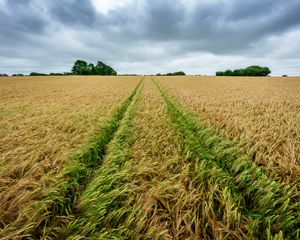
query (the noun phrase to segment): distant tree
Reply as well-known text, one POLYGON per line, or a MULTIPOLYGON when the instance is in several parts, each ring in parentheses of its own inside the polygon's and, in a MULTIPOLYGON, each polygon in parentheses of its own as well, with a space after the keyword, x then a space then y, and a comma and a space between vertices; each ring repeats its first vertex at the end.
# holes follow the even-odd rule
POLYGON ((282 75, 282 77, 289 77, 286 75, 282 75))
POLYGON ((65 74, 62 73, 50 73, 49 76, 61 76, 65 74))
POLYGON ((70 72, 63 72, 63 75, 74 75, 74 73, 70 72))
POLYGON ((88 68, 88 63, 86 61, 82 60, 76 60, 72 68, 72 72, 77 75, 82 75, 84 71, 85 73, 86 71, 87 66, 88 68))
POLYGON ((174 72, 173 75, 176 76, 182 76, 187 75, 182 71, 177 71, 179 72, 174 72))
POLYGON ((0 77, 8 77, 8 75, 6 74, 0 74, 0 77))
POLYGON ((78 75, 91 75, 90 69, 87 65, 86 67, 82 67, 80 70, 80 74, 78 75))
POLYGON ((73 68, 72 69, 72 73, 78 75, 117 75, 117 72, 111 67, 107 65, 100 61, 97 62, 96 65, 95 65, 91 63, 88 64, 86 61, 81 60, 77 60, 74 64, 73 68))
POLYGON ((233 74, 234 73, 230 70, 226 70, 224 73, 224 76, 232 76, 233 74))
POLYGON ((30 76, 47 76, 47 74, 43 73, 32 72, 31 71, 30 76))
POLYGON ((98 61, 95 67, 96 73, 98 75, 110 75, 109 72, 108 66, 102 62, 100 61, 98 61))
POLYGON ((95 70, 96 75, 104 75, 106 74, 105 69, 105 64, 100 61, 99 61, 96 63, 95 70))
POLYGON ((245 69, 245 75, 248 76, 267 76, 271 73, 270 69, 266 67, 262 67, 254 65, 255 66, 250 66, 245 69))
POLYGON ((87 67, 89 71, 89 75, 95 75, 95 68, 94 64, 90 63, 89 63, 87 67))
POLYGON ((100 74, 98 75, 117 75, 116 71, 111 67, 107 65, 100 61, 98 61, 95 68, 98 69, 98 70, 100 74))
POLYGON ((160 74, 160 73, 156 75, 159 76, 182 76, 186 75, 183 71, 179 71, 177 72, 170 73, 164 74, 160 74))
POLYGON ((23 74, 12 74, 12 77, 23 76, 25 75, 23 74))
POLYGON ((251 66, 250 66, 244 69, 238 69, 231 71, 233 70, 227 70, 224 72, 218 71, 220 72, 216 72, 216 76, 268 76, 271 72, 269 68, 267 67, 262 67, 255 65, 251 66))
POLYGON ((243 76, 244 72, 243 71, 245 70, 241 69, 237 69, 232 71, 232 76, 243 76))
POLYGON ((263 67, 265 76, 267 76, 271 74, 271 70, 267 67, 263 67))

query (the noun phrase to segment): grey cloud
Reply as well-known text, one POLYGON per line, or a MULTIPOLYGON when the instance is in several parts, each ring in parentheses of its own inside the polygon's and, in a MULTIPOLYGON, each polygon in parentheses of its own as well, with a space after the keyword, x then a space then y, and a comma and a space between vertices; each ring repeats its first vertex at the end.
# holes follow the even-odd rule
MULTIPOLYGON (((282 66, 295 63, 290 58, 299 59, 300 46, 296 44, 291 44, 285 48, 281 47, 279 52, 275 49, 281 40, 287 45, 295 38, 300 37, 300 2, 296 0, 281 1, 277 0, 247 0, 243 1, 235 0, 225 0, 197 1, 196 5, 192 1, 172 0, 132 0, 127 5, 113 9, 106 14, 98 13, 90 0, 54 0, 50 1, 30 0, 6 0, 5 8, 0 9, 0 56, 4 59, 16 59, 15 64, 19 65, 23 61, 28 73, 33 70, 58 71, 63 68, 68 72, 74 60, 81 57, 93 62, 98 59, 114 64, 114 67, 124 72, 141 72, 143 67, 148 74, 152 70, 157 71, 158 66, 163 68, 161 72, 169 70, 179 63, 178 68, 184 67, 186 71, 196 72, 196 65, 201 72, 201 57, 195 57, 197 63, 191 64, 189 56, 193 55, 204 56, 211 55, 213 60, 225 65, 228 58, 240 59, 237 61, 227 61, 229 65, 241 62, 241 65, 265 60, 272 64, 269 56, 274 56, 273 66, 278 66, 278 59, 287 63, 282 66), (275 37, 276 41, 268 40, 275 37)), ((14 68, 0 63, 0 74, 8 69, 11 73, 14 68)), ((24 69, 24 66, 17 66, 16 69, 24 69)), ((209 66, 203 70, 213 68, 209 66)), ((212 64, 204 61, 203 64, 212 64)))
POLYGON ((179 1, 169 1, 147 0, 137 19, 135 6, 131 5, 113 13, 106 17, 102 17, 102 20, 105 24, 104 29, 108 39, 122 39, 128 41, 134 40, 139 41, 147 40, 155 42, 160 41, 177 41, 178 44, 183 43, 182 51, 206 51, 219 54, 236 53, 243 52, 245 48, 250 48, 253 43, 271 35, 285 32, 294 27, 298 27, 300 22, 300 15, 298 14, 300 7, 300 1, 289 0, 289 3, 281 1, 270 1, 272 0, 260 1, 256 0, 250 1, 206 1, 197 3, 189 12, 183 3, 179 1), (116 32, 110 29, 120 29, 116 32))
POLYGON ((88 0, 63 0, 65 1, 58 0, 54 0, 56 1, 51 1, 49 12, 55 20, 57 20, 63 24, 70 25, 70 26, 75 25, 81 25, 85 26, 92 27, 96 20, 96 13, 91 2, 88 0))
POLYGON ((43 15, 42 9, 35 5, 34 5, 32 1, 28 0, 22 1, 13 0, 6 2, 6 9, 0 9, 0 34, 2 39, 1 44, 5 43, 5 41, 12 42, 16 41, 20 41, 24 35, 33 34, 41 34, 44 32, 47 25, 48 24, 46 19, 43 15))
POLYGON ((155 38, 164 39, 172 39, 177 36, 181 29, 181 25, 184 20, 184 8, 183 4, 175 2, 171 0, 165 1, 148 1, 145 8, 146 8, 144 21, 143 24, 144 31, 146 34, 151 33, 147 36, 149 37, 153 36, 155 38))

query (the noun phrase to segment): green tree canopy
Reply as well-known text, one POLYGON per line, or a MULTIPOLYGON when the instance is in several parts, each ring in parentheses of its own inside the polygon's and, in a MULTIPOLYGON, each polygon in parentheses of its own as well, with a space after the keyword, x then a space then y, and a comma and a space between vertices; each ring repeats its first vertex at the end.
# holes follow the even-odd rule
POLYGON ((83 75, 83 72, 85 72, 88 65, 86 61, 82 60, 76 60, 73 66, 72 71, 74 74, 79 75, 83 75))
POLYGON ((111 67, 100 61, 97 62, 96 65, 95 65, 91 63, 87 63, 86 61, 82 60, 77 60, 74 64, 72 70, 73 74, 80 75, 117 75, 117 72, 111 67))
POLYGON ((250 66, 244 69, 229 70, 223 71, 225 72, 220 71, 216 72, 216 76, 268 76, 271 72, 269 68, 267 67, 262 67, 255 65, 251 66, 250 66))
POLYGON ((30 76, 46 76, 48 75, 44 73, 32 72, 31 71, 30 76))
POLYGON ((155 75, 159 76, 182 76, 186 75, 185 72, 181 71, 177 71, 179 72, 167 73, 168 74, 163 74, 159 73, 155 75))

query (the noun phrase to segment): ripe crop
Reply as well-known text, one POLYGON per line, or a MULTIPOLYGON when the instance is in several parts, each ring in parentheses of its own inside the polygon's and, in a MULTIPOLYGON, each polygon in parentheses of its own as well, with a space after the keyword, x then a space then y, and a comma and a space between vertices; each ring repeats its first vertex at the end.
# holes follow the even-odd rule
POLYGON ((299 78, 271 78, 219 77, 202 77, 201 80, 196 77, 190 77, 182 78, 178 77, 171 80, 167 78, 161 79, 162 84, 166 86, 177 98, 196 114, 219 135, 234 142, 236 146, 242 148, 247 154, 257 165, 265 167, 272 176, 281 178, 284 182, 297 186, 299 191, 300 161, 300 94, 299 96, 300 83, 299 78))
POLYGON ((1 183, 0 236, 4 239, 230 239, 299 239, 300 235, 300 172, 299 168, 300 160, 300 80, 296 78, 167 77, 71 77, 0 79, 0 89, 1 183))

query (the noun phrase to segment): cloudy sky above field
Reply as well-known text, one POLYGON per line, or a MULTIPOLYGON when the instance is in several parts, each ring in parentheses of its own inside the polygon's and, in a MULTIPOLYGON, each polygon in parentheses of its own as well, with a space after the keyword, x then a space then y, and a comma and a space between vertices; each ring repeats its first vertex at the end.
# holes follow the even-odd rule
POLYGON ((273 75, 300 75, 300 0, 162 0, 0 0, 0 73, 28 73, 32 71, 45 72, 59 72, 70 71, 73 63, 76 59, 83 59, 89 62, 95 62, 101 60, 111 65, 120 73, 140 73, 144 74, 182 70, 190 74, 213 74, 217 70, 225 70, 229 68, 240 68, 256 64, 270 67, 273 75))

